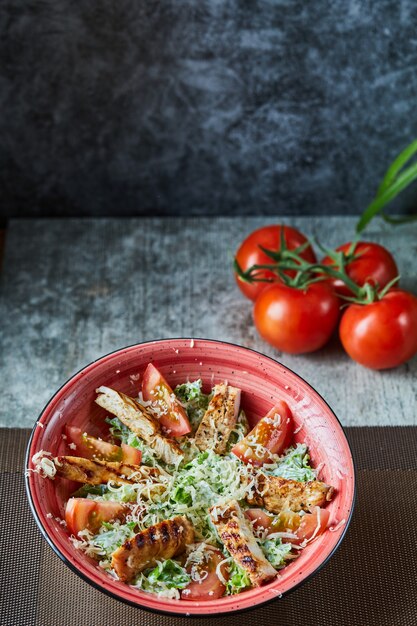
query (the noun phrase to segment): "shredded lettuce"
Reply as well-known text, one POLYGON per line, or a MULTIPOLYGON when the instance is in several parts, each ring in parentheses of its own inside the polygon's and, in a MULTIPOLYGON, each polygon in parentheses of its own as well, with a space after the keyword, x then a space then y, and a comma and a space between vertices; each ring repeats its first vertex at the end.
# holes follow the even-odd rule
POLYGON ((226 595, 230 595, 237 594, 246 589, 252 586, 248 575, 236 562, 232 561, 229 567, 229 578, 226 585, 226 595))
POLYGON ((202 390, 202 383, 201 378, 192 382, 187 382, 176 387, 174 393, 181 402, 185 409, 189 418, 191 426, 194 431, 197 429, 208 406, 210 398, 210 394, 204 394, 202 390))
POLYGON ((99 534, 92 539, 92 544, 102 549, 101 550, 105 556, 110 557, 112 553, 128 539, 134 536, 133 530, 135 526, 135 522, 133 522, 121 525, 116 523, 112 524, 104 522, 99 534))
POLYGON ((144 526, 157 523, 163 519, 167 519, 175 515, 187 515, 194 527, 198 538, 203 540, 210 544, 217 545, 218 537, 209 515, 208 509, 215 504, 226 502, 232 499, 243 500, 247 492, 246 483, 242 478, 246 479, 248 470, 234 455, 226 456, 218 456, 211 449, 198 454, 192 461, 186 464, 177 471, 169 488, 158 503, 149 503, 143 520, 144 526))
POLYGON ((293 447, 289 448, 286 453, 285 456, 280 459, 275 468, 270 471, 272 475, 303 482, 311 481, 316 479, 316 474, 309 464, 310 457, 307 452, 307 445, 298 443, 295 448, 293 447))
POLYGON ((154 593, 161 597, 176 599, 180 598, 179 590, 184 589, 189 583, 191 579, 186 570, 175 561, 170 559, 157 563, 156 567, 151 570, 148 570, 139 574, 134 584, 134 586, 148 593, 154 593))
POLYGON ((278 537, 274 538, 269 538, 264 541, 261 546, 266 557, 273 567, 274 566, 276 568, 285 565, 285 561, 286 557, 291 551, 291 544, 287 543, 283 543, 281 538, 278 537))
POLYGON ((163 582, 167 588, 172 588, 183 589, 190 583, 191 579, 185 569, 176 562, 170 559, 158 563, 158 565, 147 574, 148 582, 152 585, 158 585, 163 582))
POLYGON ((112 501, 122 503, 135 502, 137 499, 137 492, 136 488, 134 484, 126 484, 114 485, 112 484, 108 491, 102 496, 101 500, 108 501, 112 501))
POLYGON ((227 450, 230 451, 233 446, 244 438, 249 431, 249 424, 244 410, 241 410, 239 413, 236 425, 231 434, 227 446, 227 450))
POLYGON ((112 418, 106 418, 106 422, 110 425, 110 432, 113 437, 120 440, 123 443, 138 449, 142 451, 142 464, 147 465, 155 465, 155 457, 152 450, 134 433, 116 417, 112 418))

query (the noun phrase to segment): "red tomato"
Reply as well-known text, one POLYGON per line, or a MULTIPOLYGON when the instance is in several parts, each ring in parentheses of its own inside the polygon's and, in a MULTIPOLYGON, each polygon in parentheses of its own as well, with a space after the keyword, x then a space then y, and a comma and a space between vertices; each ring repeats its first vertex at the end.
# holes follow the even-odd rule
MULTIPOLYGON (((292 250, 307 242, 306 237, 296 229, 287 226, 277 225, 271 225, 256 230, 249 235, 243 242, 236 253, 236 259, 241 268, 245 271, 255 264, 259 265, 272 264, 273 260, 264 253, 259 247, 260 246, 270 250, 279 251, 281 246, 281 232, 284 228, 285 241, 288 249, 292 250)), ((255 283, 251 284, 243 282, 235 273, 235 278, 238 286, 244 295, 251 300, 255 301, 260 293, 264 290, 268 283, 255 283)), ((314 263, 316 259, 315 253, 310 245, 300 256, 309 262, 314 263)), ((272 271, 264 270, 259 275, 264 278, 276 278, 276 276, 272 271)), ((292 274, 289 270, 287 273, 292 274)))
POLYGON ((294 354, 311 352, 319 349, 328 341, 336 326, 339 316, 339 300, 329 284, 324 281, 310 284, 304 289, 298 289, 278 283, 269 286, 259 296, 254 307, 254 319, 257 330, 266 341, 276 348, 285 352, 294 354))
MULTIPOLYGON (((383 288, 398 275, 398 268, 390 252, 381 245, 371 242, 359 242, 354 249, 354 254, 360 255, 359 258, 347 264, 345 269, 349 277, 357 284, 361 286, 368 282, 383 288)), ((342 295, 351 296, 352 294, 349 288, 339 279, 328 278, 338 294, 342 295)), ((338 247, 336 251, 341 251, 348 254, 352 244, 349 242, 338 247)), ((323 264, 331 266, 334 263, 330 257, 325 257, 322 261, 323 264)))
POLYGON ((67 443, 75 445, 76 447, 72 452, 79 456, 90 459, 95 459, 104 460, 112 462, 122 461, 122 451, 120 447, 93 437, 88 435, 78 428, 71 426, 65 426, 65 432, 67 439, 67 443))
MULTIPOLYGON (((270 516, 261 509, 249 509, 245 511, 245 515, 255 529, 263 530, 267 530, 267 534, 272 534, 278 532, 286 532, 295 533, 300 526, 301 518, 299 514, 289 511, 282 511, 278 516, 274 517, 270 516)), ((292 539, 283 537, 283 542, 292 541, 292 539)))
POLYGON ((145 371, 142 383, 142 391, 144 400, 155 402, 161 413, 159 419, 167 434, 176 437, 182 436, 191 432, 191 427, 185 410, 177 400, 171 388, 166 380, 153 364, 150 363, 145 371))
POLYGON ((384 369, 396 367, 411 358, 417 351, 417 298, 408 292, 397 290, 389 291, 380 301, 365 305, 353 304, 348 307, 342 317, 339 330, 341 341, 345 350, 352 359, 365 366, 374 369, 384 369))
POLYGON ((66 504, 65 515, 65 519, 68 529, 72 534, 77 535, 81 531, 86 529, 95 534, 100 529, 102 522, 110 522, 119 519, 124 519, 128 509, 124 505, 114 502, 97 501, 85 498, 70 498, 66 504))
POLYGON ((273 521, 273 517, 264 512, 262 509, 256 508, 250 508, 245 511, 245 515, 255 529, 266 530, 270 529, 273 521))
MULTIPOLYGON (((212 600, 217 599, 223 596, 226 589, 225 585, 218 577, 216 571, 217 567, 225 558, 223 554, 218 550, 208 548, 205 553, 206 559, 200 564, 196 565, 196 570, 201 581, 192 580, 186 588, 181 593, 181 600, 191 600, 195 601, 202 600, 212 600)), ((224 579, 228 580, 229 574, 225 563, 221 568, 221 572, 224 579)), ((191 566, 187 568, 188 573, 192 574, 191 566)))
POLYGON ((292 416, 291 412, 287 404, 283 401, 279 401, 256 425, 244 438, 233 447, 231 451, 245 463, 249 463, 257 466, 261 466, 271 458, 271 454, 280 454, 288 447, 293 433, 292 416), (256 445, 263 445, 263 451, 256 450, 256 445))
POLYGON ((121 444, 122 456, 122 460, 124 463, 136 465, 140 465, 142 460, 142 452, 138 449, 132 446, 123 443, 121 444))
POLYGON ((78 428, 70 426, 65 426, 65 432, 68 443, 76 446, 75 450, 70 449, 78 455, 85 458, 103 460, 111 462, 123 462, 138 465, 141 463, 142 455, 141 451, 133 447, 126 444, 121 444, 121 447, 93 437, 88 435, 78 428))
POLYGON ((330 515, 329 510, 319 508, 318 506, 314 508, 313 513, 307 514, 301 517, 301 521, 297 530, 296 529, 297 540, 294 540, 294 544, 305 540, 310 541, 314 536, 314 538, 322 534, 326 530, 330 515))

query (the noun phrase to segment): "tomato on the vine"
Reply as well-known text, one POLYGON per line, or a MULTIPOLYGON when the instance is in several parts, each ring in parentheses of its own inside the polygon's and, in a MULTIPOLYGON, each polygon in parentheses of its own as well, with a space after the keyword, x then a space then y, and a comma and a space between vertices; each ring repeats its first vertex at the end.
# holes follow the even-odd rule
POLYGON ((311 352, 321 348, 329 339, 337 324, 339 316, 339 300, 332 288, 326 281, 308 283, 305 287, 294 287, 280 283, 275 283, 269 286, 258 296, 254 308, 254 319, 257 330, 264 339, 273 346, 285 352, 297 354, 311 352))
MULTIPOLYGON (((336 248, 335 252, 343 252, 347 258, 347 262, 345 270, 349 278, 355 282, 358 286, 362 286, 366 283, 383 288, 395 278, 398 274, 398 269, 394 259, 389 251, 385 248, 377 243, 361 241, 354 245, 350 242, 344 244, 336 248), (352 256, 357 258, 349 260, 352 256)), ((342 280, 341 278, 332 278, 328 277, 337 293, 344 296, 351 296, 352 292, 342 280)), ((334 265, 334 261, 330 256, 326 256, 320 263, 329 266, 334 265)))
MULTIPOLYGON (((293 250, 307 243, 307 239, 304 235, 294 228, 288 226, 276 225, 270 225, 256 230, 249 235, 240 246, 236 254, 236 261, 244 272, 254 265, 262 265, 274 263, 272 259, 263 252, 260 247, 277 252, 281 250, 281 239, 284 235, 286 246, 288 250, 293 250)), ((268 286, 268 282, 260 282, 248 283, 243 281, 235 271, 235 277, 238 287, 247 298, 255 301, 260 293, 268 286)), ((316 262, 316 256, 310 244, 306 249, 300 252, 300 256, 305 260, 311 263, 316 262)), ((259 272, 259 278, 268 278, 274 280, 278 280, 276 273, 266 269, 259 272)), ((288 275, 293 275, 292 270, 287 270, 288 275)))
POLYGON ((391 290, 380 299, 368 304, 352 304, 347 308, 342 317, 339 330, 341 341, 345 350, 352 359, 369 368, 376 369, 386 369, 395 367, 410 359, 417 351, 417 298, 410 293, 400 290, 391 290))

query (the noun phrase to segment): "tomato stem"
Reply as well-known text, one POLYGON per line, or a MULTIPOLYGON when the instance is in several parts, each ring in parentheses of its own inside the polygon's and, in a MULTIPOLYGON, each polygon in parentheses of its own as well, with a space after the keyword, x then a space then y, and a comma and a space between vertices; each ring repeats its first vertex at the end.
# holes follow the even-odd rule
POLYGON ((236 258, 234 260, 234 270, 241 281, 251 284, 259 282, 272 283, 279 281, 290 287, 302 290, 307 288, 311 284, 325 280, 329 277, 340 280, 350 291, 354 295, 350 296, 339 295, 343 300, 360 304, 369 304, 382 298, 399 279, 399 275, 387 285, 383 290, 379 290, 379 286, 370 283, 360 286, 351 279, 346 270, 347 265, 364 254, 366 249, 357 254, 356 249, 358 239, 352 243, 347 252, 329 250, 316 241, 319 248, 328 255, 334 264, 329 265, 321 263, 311 263, 302 258, 300 254, 307 246, 311 244, 311 240, 291 251, 287 248, 285 242, 280 242, 284 249, 275 251, 259 246, 265 254, 276 262, 269 264, 254 264, 245 271, 241 268, 236 258), (269 277, 264 276, 265 269, 275 276, 269 277), (293 272, 294 276, 288 275, 288 271, 293 272))

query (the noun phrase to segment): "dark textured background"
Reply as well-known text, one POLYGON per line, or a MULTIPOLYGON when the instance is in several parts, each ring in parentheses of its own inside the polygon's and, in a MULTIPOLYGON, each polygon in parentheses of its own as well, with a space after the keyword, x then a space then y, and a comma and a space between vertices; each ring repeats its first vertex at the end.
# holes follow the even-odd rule
POLYGON ((0 82, 0 158, 1 216, 54 215, 202 214, 355 213, 364 208, 388 163, 417 133, 417 3, 413 0, 265 0, 240 2, 236 0, 2 0, 0 7, 1 73, 0 82))

